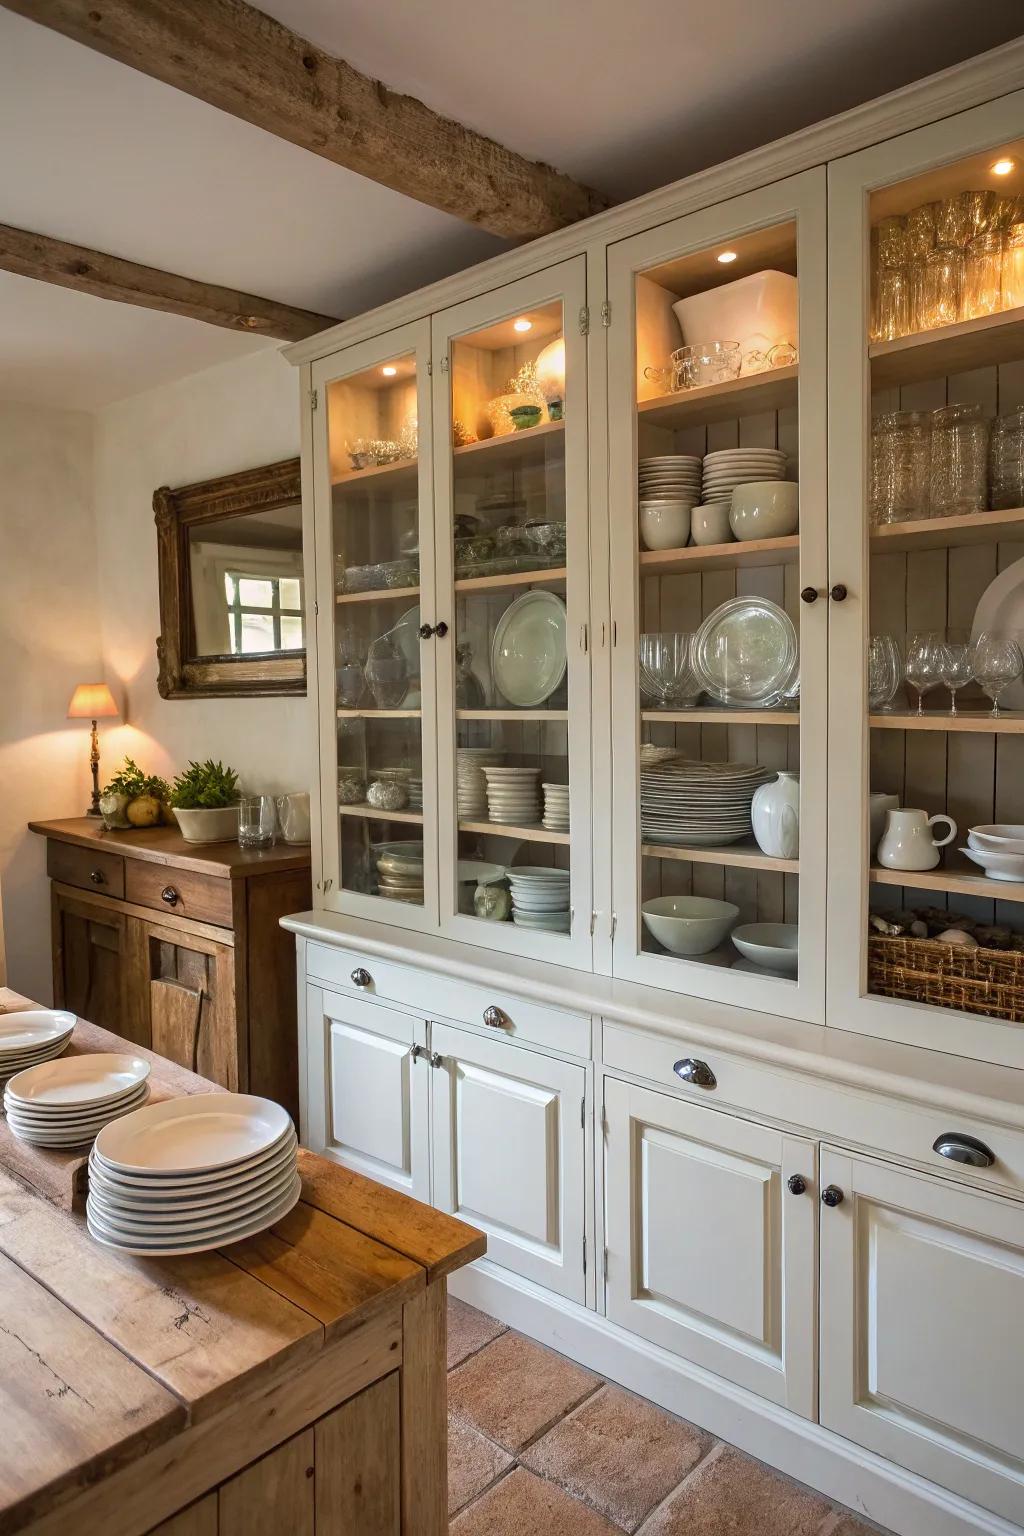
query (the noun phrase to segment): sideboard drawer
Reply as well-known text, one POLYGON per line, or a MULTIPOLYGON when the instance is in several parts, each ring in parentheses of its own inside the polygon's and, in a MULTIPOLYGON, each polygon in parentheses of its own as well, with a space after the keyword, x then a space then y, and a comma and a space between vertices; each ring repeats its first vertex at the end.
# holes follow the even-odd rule
POLYGON ((121 854, 91 849, 47 839, 47 874, 55 881, 88 890, 94 890, 115 898, 123 899, 125 892, 125 862, 121 854))
POLYGON ((130 860, 127 865, 125 887, 128 900, 155 909, 229 928, 233 926, 232 881, 196 872, 137 860, 130 860))

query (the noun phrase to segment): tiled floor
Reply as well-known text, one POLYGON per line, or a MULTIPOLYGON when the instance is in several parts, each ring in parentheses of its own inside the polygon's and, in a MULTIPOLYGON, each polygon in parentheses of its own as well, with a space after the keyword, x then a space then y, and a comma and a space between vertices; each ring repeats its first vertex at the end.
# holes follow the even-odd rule
POLYGON ((619 1536, 622 1532, 651 1536, 875 1536, 875 1528, 690 1424, 639 1398, 453 1298, 449 1303, 449 1503, 451 1536, 619 1536))

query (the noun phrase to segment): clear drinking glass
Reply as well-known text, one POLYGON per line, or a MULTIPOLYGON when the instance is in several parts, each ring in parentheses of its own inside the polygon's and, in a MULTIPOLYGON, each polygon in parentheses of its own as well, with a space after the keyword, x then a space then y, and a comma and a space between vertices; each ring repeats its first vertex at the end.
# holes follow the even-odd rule
POLYGON ((969 237, 968 216, 967 208, 960 198, 954 197, 939 201, 935 207, 935 240, 937 246, 957 247, 962 248, 969 237))
POLYGON ((911 326, 910 281, 908 266, 902 265, 897 267, 881 266, 878 273, 878 289, 875 324, 876 338, 880 340, 891 340, 907 334, 911 326))
POLYGON ((912 633, 908 640, 904 670, 905 679, 917 693, 917 715, 923 715, 923 697, 942 683, 941 660, 943 642, 943 636, 935 631, 912 633))
POLYGON ((940 651, 939 668, 941 681, 951 693, 951 714, 955 716, 958 712, 956 698, 957 692, 974 679, 974 658, 973 647, 966 632, 951 631, 947 634, 940 651))
POLYGON ((921 329, 931 329, 955 323, 961 319, 964 278, 964 257, 962 249, 947 245, 940 245, 925 257, 921 297, 921 329))
POLYGON ((868 676, 867 685, 869 707, 874 712, 891 710, 903 678, 903 666, 898 645, 894 637, 889 634, 871 635, 868 648, 867 671, 868 676))
POLYGON ((928 516, 930 495, 932 412, 891 412, 875 417, 872 427, 871 518, 875 525, 905 521, 928 516))
POLYGON ((658 707, 669 708, 695 703, 700 691, 692 668, 693 632, 642 633, 639 645, 639 658, 641 674, 641 686, 657 700, 658 707))
POLYGON ((907 256, 907 236, 905 222, 902 216, 894 215, 880 219, 876 225, 879 266, 884 268, 902 266, 907 256))
POLYGON ((965 320, 999 312, 1001 305, 1001 267, 1003 236, 998 230, 978 234, 969 244, 966 251, 962 315, 965 320))
POLYGON ((996 194, 991 190, 969 190, 960 194, 959 202, 963 211, 964 229, 963 244, 968 244, 977 237, 993 229, 998 199, 996 194))
POLYGON ((267 794, 257 794, 242 797, 239 802, 238 841, 241 847, 251 849, 264 849, 274 845, 276 829, 276 810, 274 796, 267 794))
POLYGON ((986 509, 988 501, 988 466, 990 423, 985 417, 981 405, 957 403, 934 411, 931 444, 930 505, 932 517, 959 516, 986 509))
POLYGON ((1015 223, 1006 231, 1001 257, 1001 304, 1004 309, 1024 307, 1024 223, 1015 223))
POLYGON ((974 677, 992 702, 991 717, 1001 716, 999 701, 1006 688, 1024 673, 1024 656, 1016 639, 1004 633, 988 631, 980 634, 973 647, 973 663, 974 677))
POLYGON ((404 657, 388 633, 371 642, 364 671, 365 678, 378 708, 383 709, 396 708, 402 704, 408 688, 408 670, 404 657))
POLYGON ((1024 506, 1024 407, 998 418, 993 422, 989 450, 990 504, 993 509, 1006 509, 1024 506))

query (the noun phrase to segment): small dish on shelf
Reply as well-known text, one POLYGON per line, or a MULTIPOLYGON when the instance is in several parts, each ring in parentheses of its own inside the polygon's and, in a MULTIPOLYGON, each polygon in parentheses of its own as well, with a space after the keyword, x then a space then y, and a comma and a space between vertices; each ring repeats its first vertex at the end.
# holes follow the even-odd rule
POLYGON ((761 968, 795 977, 798 969, 798 925, 794 923, 750 923, 734 928, 731 935, 732 942, 745 958, 761 968))
POLYGON ((1001 853, 986 849, 980 849, 964 846, 959 850, 971 861, 983 868, 985 875, 988 879, 1010 883, 1024 882, 1024 853, 1001 853))
POLYGON ((525 593, 507 608, 496 625, 491 648, 491 671, 496 688, 508 702, 518 707, 536 707, 544 703, 561 683, 567 668, 566 629, 566 609, 564 601, 554 593, 539 590, 525 593))
POLYGON ((1024 854, 1024 824, 984 824, 969 829, 968 842, 971 847, 981 850, 990 849, 995 853, 1024 854))

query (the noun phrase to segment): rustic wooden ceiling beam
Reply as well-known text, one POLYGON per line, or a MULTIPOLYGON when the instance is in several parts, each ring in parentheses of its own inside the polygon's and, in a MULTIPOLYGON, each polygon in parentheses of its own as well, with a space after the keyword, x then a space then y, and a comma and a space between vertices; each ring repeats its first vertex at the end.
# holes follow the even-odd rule
POLYGON ((110 300, 181 315, 243 333, 290 341, 298 341, 338 323, 336 318, 307 311, 220 286, 176 275, 46 236, 0 225, 0 269, 110 300))
POLYGON ((7 8, 359 174, 507 239, 530 239, 569 225, 608 206, 604 198, 546 165, 530 161, 478 133, 438 114, 415 98, 390 91, 343 60, 331 56, 243 0, 0 0, 7 8))

